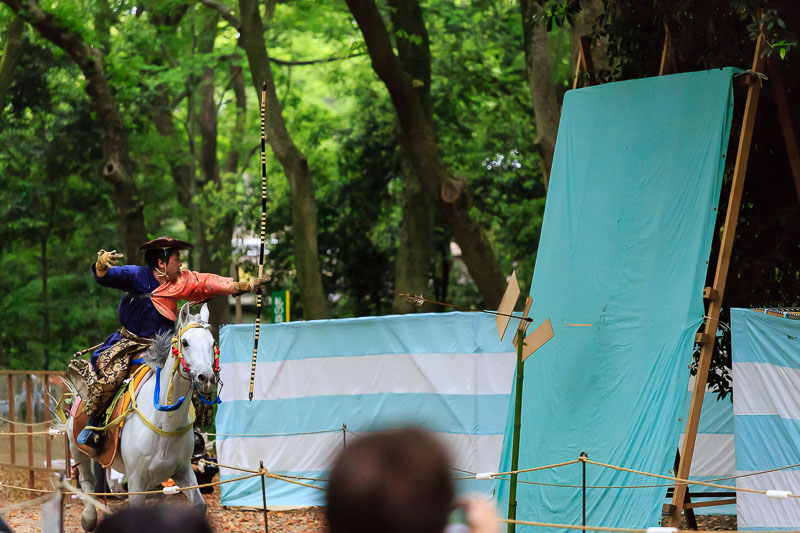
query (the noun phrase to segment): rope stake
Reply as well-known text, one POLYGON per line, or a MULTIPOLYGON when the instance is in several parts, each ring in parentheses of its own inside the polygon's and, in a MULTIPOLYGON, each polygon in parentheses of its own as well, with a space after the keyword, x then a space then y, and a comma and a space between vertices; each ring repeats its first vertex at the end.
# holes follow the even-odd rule
POLYGON ((261 483, 262 498, 264 523, 265 533, 269 533, 268 522, 268 513, 266 501, 265 481, 265 477, 268 473, 264 467, 263 460, 260 463, 259 468, 261 483))

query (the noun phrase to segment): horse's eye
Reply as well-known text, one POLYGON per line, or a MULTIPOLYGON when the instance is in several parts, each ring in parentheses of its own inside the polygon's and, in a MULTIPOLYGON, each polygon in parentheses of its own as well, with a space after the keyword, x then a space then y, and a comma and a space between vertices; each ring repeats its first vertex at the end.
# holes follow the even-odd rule
POLYGON ((182 346, 185 348, 189 347, 188 346, 188 341, 186 340, 182 340, 182 346))

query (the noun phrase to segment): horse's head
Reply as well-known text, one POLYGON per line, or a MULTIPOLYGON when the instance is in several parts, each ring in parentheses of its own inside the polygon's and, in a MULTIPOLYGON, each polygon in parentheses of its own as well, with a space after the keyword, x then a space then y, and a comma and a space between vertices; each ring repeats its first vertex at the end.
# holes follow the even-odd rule
POLYGON ((208 323, 209 313, 207 305, 203 305, 199 315, 190 315, 190 305, 187 301, 181 308, 176 325, 176 332, 173 341, 173 353, 179 358, 180 370, 183 376, 195 383, 201 393, 207 395, 211 393, 217 380, 217 357, 218 352, 208 323))

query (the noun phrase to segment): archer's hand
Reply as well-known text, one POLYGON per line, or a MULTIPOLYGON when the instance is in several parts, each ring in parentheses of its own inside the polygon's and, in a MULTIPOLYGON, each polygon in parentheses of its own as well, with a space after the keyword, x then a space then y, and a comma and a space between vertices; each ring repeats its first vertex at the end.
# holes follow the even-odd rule
POLYGON ((251 285, 251 291, 254 292, 258 292, 261 290, 262 286, 266 284, 269 280, 269 278, 253 278, 250 283, 251 285))
POLYGON ((95 266, 98 273, 107 271, 110 268, 117 265, 118 260, 124 256, 115 250, 108 252, 102 249, 97 252, 98 259, 95 266))
POLYGON ((238 294, 246 292, 258 292, 261 288, 270 278, 254 278, 248 282, 237 281, 239 282, 234 282, 234 286, 238 294))

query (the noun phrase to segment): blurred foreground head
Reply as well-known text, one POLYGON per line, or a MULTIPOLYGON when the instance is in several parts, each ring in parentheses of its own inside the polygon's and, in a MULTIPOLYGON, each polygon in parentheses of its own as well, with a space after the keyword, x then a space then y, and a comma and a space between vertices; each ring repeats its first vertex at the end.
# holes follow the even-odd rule
POLYGON ((212 533, 211 527, 204 515, 201 511, 189 507, 179 506, 148 506, 144 508, 126 508, 105 518, 98 526, 96 533, 143 533, 147 532, 184 533, 212 533))
POLYGON ((408 428, 371 434, 356 441, 341 453, 332 468, 327 499, 327 518, 331 533, 383 532, 388 533, 442 533, 453 504, 454 492, 451 477, 449 457, 432 435, 422 430, 408 428))

